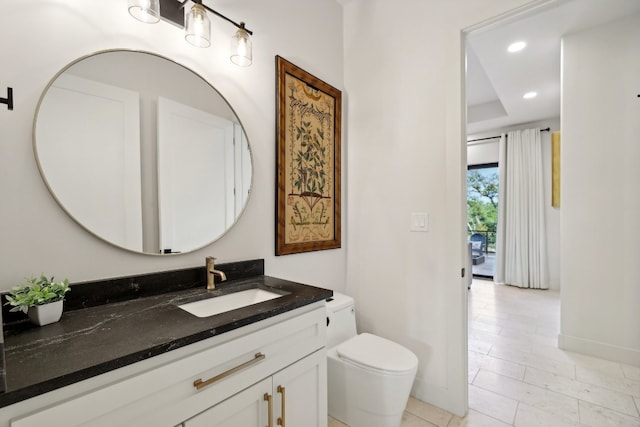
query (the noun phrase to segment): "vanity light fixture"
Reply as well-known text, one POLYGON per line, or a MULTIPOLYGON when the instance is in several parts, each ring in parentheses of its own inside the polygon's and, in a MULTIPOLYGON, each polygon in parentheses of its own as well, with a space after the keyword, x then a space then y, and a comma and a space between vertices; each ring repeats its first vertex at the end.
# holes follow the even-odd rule
POLYGON ((203 4, 201 0, 129 0, 129 13, 139 21, 147 23, 157 23, 161 18, 178 26, 185 29, 185 40, 196 47, 209 47, 211 43, 211 22, 208 16, 207 11, 235 26, 237 30, 231 41, 230 59, 234 64, 247 67, 252 64, 252 45, 251 36, 253 32, 247 29, 244 22, 238 23, 203 4), (184 8, 189 1, 194 4, 185 17, 184 8))

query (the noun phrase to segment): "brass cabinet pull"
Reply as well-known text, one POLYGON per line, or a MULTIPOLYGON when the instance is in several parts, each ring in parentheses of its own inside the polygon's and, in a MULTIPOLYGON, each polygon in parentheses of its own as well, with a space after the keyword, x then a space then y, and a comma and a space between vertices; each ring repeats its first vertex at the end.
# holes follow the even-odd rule
POLYGON ((237 372, 249 367, 254 364, 266 358, 264 354, 259 352, 255 354, 253 359, 239 365, 224 372, 205 381, 198 379, 194 381, 193 385, 199 390, 203 388, 227 377, 237 372))
POLYGON ((281 404, 281 417, 279 417, 277 423, 279 426, 286 427, 285 424, 285 402, 286 398, 285 393, 285 387, 279 385, 277 388, 277 392, 281 394, 282 395, 281 404))
POLYGON ((268 402, 268 426, 266 427, 273 427, 273 421, 272 423, 273 416, 273 412, 272 397, 269 393, 265 393, 264 396, 264 400, 268 402))

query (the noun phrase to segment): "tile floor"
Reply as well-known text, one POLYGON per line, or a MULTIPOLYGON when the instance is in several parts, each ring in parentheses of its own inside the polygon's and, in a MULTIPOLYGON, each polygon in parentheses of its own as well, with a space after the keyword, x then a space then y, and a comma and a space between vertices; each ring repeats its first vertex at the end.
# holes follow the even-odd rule
MULTIPOLYGON (((474 280, 469 296, 469 414, 464 418, 460 418, 426 403, 410 398, 403 417, 402 427, 432 427, 545 426, 640 427, 640 368, 621 364, 557 349, 557 336, 559 328, 559 293, 494 285, 491 281, 474 280)), ((329 418, 329 427, 344 427, 342 423, 329 418)))

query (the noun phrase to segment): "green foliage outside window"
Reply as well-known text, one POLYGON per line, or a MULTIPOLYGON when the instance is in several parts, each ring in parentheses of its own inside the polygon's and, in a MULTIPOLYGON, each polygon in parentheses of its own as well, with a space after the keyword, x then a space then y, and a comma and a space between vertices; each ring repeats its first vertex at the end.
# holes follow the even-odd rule
POLYGON ((476 232, 483 234, 487 238, 488 251, 495 251, 495 247, 498 213, 498 187, 499 183, 497 167, 476 169, 467 171, 467 198, 468 220, 467 228, 468 236, 476 232))

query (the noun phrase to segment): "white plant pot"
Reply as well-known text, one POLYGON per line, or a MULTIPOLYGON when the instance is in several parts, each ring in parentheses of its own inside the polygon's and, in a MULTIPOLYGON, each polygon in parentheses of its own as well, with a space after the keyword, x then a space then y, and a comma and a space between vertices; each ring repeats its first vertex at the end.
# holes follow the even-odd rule
POLYGON ((37 325, 42 326, 59 321, 62 315, 63 309, 63 299, 55 302, 36 306, 29 307, 28 312, 28 316, 31 322, 37 325))

